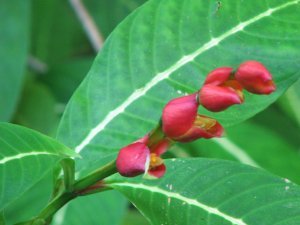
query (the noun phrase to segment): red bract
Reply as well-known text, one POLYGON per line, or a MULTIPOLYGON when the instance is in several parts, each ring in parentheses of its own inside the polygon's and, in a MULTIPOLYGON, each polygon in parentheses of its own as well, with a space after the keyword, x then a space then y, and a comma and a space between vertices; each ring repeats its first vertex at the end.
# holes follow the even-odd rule
POLYGON ((199 138, 206 138, 219 137, 223 134, 223 129, 221 125, 215 120, 211 118, 199 115, 198 116, 197 109, 198 109, 197 94, 193 94, 186 96, 177 98, 172 100, 167 104, 163 110, 162 119, 162 129, 166 136, 173 140, 183 142, 187 142, 192 141, 199 138))
POLYGON ((121 149, 118 155, 116 162, 116 166, 119 173, 124 176, 129 177, 133 177, 142 174, 147 170, 146 166, 148 163, 150 159, 150 151, 148 147, 143 143, 139 142, 137 142, 129 145, 121 149))
POLYGON ((242 92, 241 92, 230 87, 217 86, 209 85, 204 85, 201 89, 199 93, 200 99, 200 103, 207 109, 211 111, 216 112, 222 111, 235 104, 240 104, 244 101, 243 97, 242 92))
POLYGON ((211 111, 216 112, 222 111, 235 104, 240 104, 244 102, 244 97, 242 91, 242 87, 234 78, 232 74, 234 68, 228 67, 222 67, 214 70, 209 73, 205 81, 203 86, 199 92, 199 100, 201 105, 207 109, 211 111))
POLYGON ((117 158, 116 165, 118 172, 123 176, 129 177, 133 177, 142 174, 146 174, 150 177, 154 178, 158 178, 164 175, 166 168, 160 155, 164 153, 169 146, 169 142, 166 138, 161 140, 157 143, 151 146, 147 146, 149 138, 148 135, 135 142, 121 149, 117 158))
POLYGON ((269 94, 275 91, 276 87, 272 79, 272 76, 265 66, 259 62, 255 61, 246 61, 240 65, 235 74, 235 77, 238 82, 248 91, 255 94, 269 94))
POLYGON ((232 74, 233 70, 233 68, 229 67, 220 67, 210 72, 207 76, 205 80, 204 85, 210 84, 211 85, 217 86, 222 85, 227 81, 229 80, 232 74))
POLYGON ((196 117, 198 108, 197 96, 198 95, 194 94, 189 95, 173 99, 164 107, 162 115, 162 122, 163 130, 166 135, 172 139, 183 135, 192 127, 196 117))

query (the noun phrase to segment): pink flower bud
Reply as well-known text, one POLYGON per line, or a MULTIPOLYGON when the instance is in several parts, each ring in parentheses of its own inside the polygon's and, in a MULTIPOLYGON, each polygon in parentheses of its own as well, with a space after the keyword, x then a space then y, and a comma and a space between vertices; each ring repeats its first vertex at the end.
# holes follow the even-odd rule
POLYGON ((255 61, 246 61, 240 65, 235 74, 235 77, 238 82, 248 91, 255 94, 269 94, 275 91, 276 87, 272 79, 272 76, 265 66, 259 62, 255 61))
POLYGON ((200 89, 199 94, 200 104, 207 109, 211 111, 216 112, 222 111, 235 104, 239 104, 243 103, 244 100, 242 92, 239 90, 231 87, 221 86, 205 85, 200 89))
POLYGON ((150 157, 150 151, 148 147, 143 143, 139 142, 135 142, 121 149, 118 155, 116 162, 116 166, 119 173, 123 176, 129 177, 133 177, 142 174, 146 171, 148 170, 148 168, 150 157))
POLYGON ((163 111, 162 118, 162 128, 166 136, 171 139, 176 141, 185 142, 192 141, 199 138, 206 138, 219 137, 223 134, 223 129, 221 125, 215 120, 208 117, 198 115, 197 112, 198 105, 197 98, 196 94, 186 96, 182 97, 171 100, 165 107, 163 111))
POLYGON ((207 76, 205 80, 204 85, 210 84, 216 86, 222 85, 227 81, 229 80, 231 75, 232 75, 233 69, 234 68, 228 67, 220 67, 210 72, 207 76))
POLYGON ((198 107, 197 96, 196 94, 189 95, 173 99, 164 107, 162 115, 162 122, 163 130, 166 135, 167 136, 172 139, 183 135, 192 127, 197 114, 198 107))
POLYGON ((170 144, 170 141, 166 139, 163 139, 152 145, 148 146, 149 139, 149 135, 147 135, 135 142, 121 149, 117 158, 116 162, 116 166, 118 171, 122 176, 129 177, 133 177, 142 174, 147 174, 148 177, 154 178, 158 178, 164 175, 166 168, 164 164, 163 159, 159 156, 166 151, 170 144))

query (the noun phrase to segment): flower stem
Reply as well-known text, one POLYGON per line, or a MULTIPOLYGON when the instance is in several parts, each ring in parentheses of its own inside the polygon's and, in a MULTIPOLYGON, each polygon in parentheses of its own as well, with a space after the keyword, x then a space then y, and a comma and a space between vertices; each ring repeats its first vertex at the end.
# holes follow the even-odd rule
POLYGON ((117 172, 116 164, 115 161, 112 161, 101 168, 88 175, 75 183, 73 188, 74 192, 79 192, 77 191, 83 190, 94 184, 99 181, 117 172))

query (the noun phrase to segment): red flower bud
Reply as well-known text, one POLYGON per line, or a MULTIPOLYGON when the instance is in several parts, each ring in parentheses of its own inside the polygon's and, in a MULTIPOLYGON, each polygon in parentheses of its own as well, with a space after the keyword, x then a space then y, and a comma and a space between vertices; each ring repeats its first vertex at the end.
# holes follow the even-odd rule
POLYGON ((187 132, 193 125, 195 119, 197 115, 198 106, 197 97, 196 93, 189 95, 173 99, 167 104, 163 110, 162 116, 163 128, 164 133, 171 139, 181 136, 187 132))
POLYGON ((229 67, 221 67, 214 70, 209 73, 205 80, 204 85, 210 84, 216 86, 222 85, 227 81, 229 80, 231 75, 233 71, 233 68, 229 67))
POLYGON ((244 99, 243 92, 242 94, 243 87, 237 82, 233 76, 233 68, 229 67, 220 67, 210 72, 207 77, 202 88, 200 89, 199 94, 199 98, 200 104, 207 109, 211 111, 216 112, 222 111, 235 104, 239 104, 243 103, 244 99))
POLYGON ((116 162, 116 166, 119 173, 123 176, 129 177, 133 177, 144 173, 149 168, 146 168, 148 163, 150 159, 150 151, 148 147, 143 143, 139 142, 135 142, 121 149, 118 155, 116 162))
POLYGON ((173 140, 178 141, 185 142, 192 141, 199 138, 206 138, 219 137, 223 134, 223 129, 221 125, 215 120, 208 117, 198 115, 197 112, 198 107, 197 96, 196 94, 186 96, 177 98, 170 101, 165 107, 163 111, 162 118, 162 128, 166 136, 173 140))
POLYGON ((235 104, 239 104, 243 103, 244 100, 242 92, 239 90, 231 87, 221 86, 205 85, 200 89, 199 94, 200 104, 207 109, 211 111, 216 112, 222 111, 235 104))
POLYGON ((265 66, 259 62, 255 61, 246 61, 240 65, 235 74, 235 77, 238 82, 248 91, 255 94, 269 94, 275 91, 276 87, 272 79, 272 76, 265 66))
POLYGON ((165 139, 160 140, 160 141, 152 146, 148 147, 147 145, 149 140, 149 136, 147 134, 146 136, 131 144, 121 149, 117 158, 116 162, 116 166, 118 171, 122 176, 129 177, 133 177, 142 174, 148 174, 148 177, 154 178, 158 178, 164 175, 166 168, 162 158, 159 156, 164 153, 169 146, 170 143, 169 140, 165 139))

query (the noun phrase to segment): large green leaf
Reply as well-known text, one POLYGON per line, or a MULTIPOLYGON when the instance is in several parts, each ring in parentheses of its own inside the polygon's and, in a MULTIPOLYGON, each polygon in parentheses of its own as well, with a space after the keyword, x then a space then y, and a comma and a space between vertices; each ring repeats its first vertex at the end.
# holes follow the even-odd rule
POLYGON ((142 136, 155 126, 160 117, 162 108, 167 101, 186 92, 196 91, 201 85, 207 73, 214 68, 223 65, 229 65, 235 67, 245 60, 254 59, 261 61, 270 69, 274 76, 278 89, 273 95, 265 96, 247 95, 245 104, 232 107, 224 112, 217 114, 202 112, 219 119, 222 124, 226 126, 241 122, 263 109, 275 100, 299 76, 300 60, 300 52, 297 46, 298 41, 296 37, 300 35, 300 24, 296 22, 300 18, 299 9, 300 0, 288 1, 222 1, 221 7, 216 8, 217 3, 212 1, 210 5, 205 0, 153 0, 146 3, 127 18, 112 34, 96 59, 87 77, 77 90, 70 101, 60 126, 58 138, 78 152, 82 152, 83 157, 94 152, 109 153, 116 151, 121 147, 142 136))
POLYGON ((291 145, 288 141, 271 130, 265 127, 246 122, 237 126, 231 127, 226 130, 226 137, 218 139, 205 140, 201 139, 188 145, 182 145, 181 147, 186 149, 187 153, 197 157, 197 156, 227 159, 236 161, 258 167, 261 167, 271 172, 280 176, 285 177, 299 184, 300 182, 300 156, 296 148, 291 145))
POLYGON ((124 214, 125 209, 127 204, 126 199, 118 193, 114 191, 110 192, 100 193, 99 194, 82 197, 76 199, 65 206, 56 214, 52 222, 53 225, 70 225, 68 224, 77 225, 88 224, 95 225, 120 225, 121 220, 124 214))
POLYGON ((0 80, 1 78, 0 87, 0 121, 9 121, 14 111, 20 93, 26 62, 29 38, 29 29, 30 7, 30 1, 26 1, 10 0, 11 1, 0 0, 0 29, 0 80))
POLYGON ((16 199, 20 196, 36 183, 48 172, 55 166, 60 159, 70 156, 75 156, 75 153, 71 150, 58 142, 48 137, 26 128, 15 125, 4 123, 0 123, 0 179, 1 183, 0 188, 0 210, 16 199))
POLYGON ((167 164, 168 170, 167 174, 162 179, 156 180, 144 180, 140 178, 129 179, 119 178, 114 178, 110 185, 127 196, 145 216, 149 218, 153 225, 169 224, 192 225, 225 225, 229 224, 240 225, 300 225, 300 187, 292 183, 288 180, 273 176, 261 170, 248 166, 227 161, 204 159, 190 159, 180 160, 169 160, 167 164))

